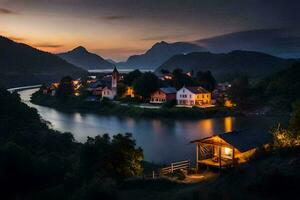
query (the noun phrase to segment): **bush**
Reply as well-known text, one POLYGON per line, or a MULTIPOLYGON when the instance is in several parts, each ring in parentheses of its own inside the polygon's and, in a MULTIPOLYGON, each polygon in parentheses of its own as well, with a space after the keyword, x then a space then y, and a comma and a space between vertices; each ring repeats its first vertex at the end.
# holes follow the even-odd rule
POLYGON ((165 108, 170 108, 176 106, 177 103, 176 100, 170 100, 172 101, 168 101, 164 103, 163 103, 162 107, 165 108))

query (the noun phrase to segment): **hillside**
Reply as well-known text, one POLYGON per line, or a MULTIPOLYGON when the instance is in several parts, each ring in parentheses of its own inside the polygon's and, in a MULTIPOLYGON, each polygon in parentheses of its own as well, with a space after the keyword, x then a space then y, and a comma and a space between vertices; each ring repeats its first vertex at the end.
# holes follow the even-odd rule
POLYGON ((204 39, 194 41, 198 44, 206 48, 208 51, 218 53, 224 53, 229 52, 235 50, 239 50, 258 51, 267 53, 276 56, 287 58, 300 58, 300 42, 299 38, 300 34, 300 27, 288 27, 290 28, 269 29, 253 30, 237 32, 227 34, 204 39))
POLYGON ((256 96, 257 95, 264 99, 264 103, 268 103, 270 105, 278 111, 287 110, 291 110, 292 103, 300 100, 300 96, 298 91, 300 86, 300 63, 296 61, 292 66, 266 78, 259 83, 256 88, 257 92, 256 96))
POLYGON ((154 69, 156 68, 171 57, 178 54, 184 54, 194 52, 199 52, 204 51, 204 48, 194 44, 184 42, 168 43, 163 41, 153 45, 146 53, 140 55, 136 55, 130 56, 126 62, 120 63, 117 65, 121 67, 137 68, 154 69))
POLYGON ((68 52, 58 54, 58 56, 62 58, 68 62, 79 67, 87 70, 102 69, 108 69, 113 68, 114 65, 110 62, 102 58, 101 56, 88 52, 84 47, 80 46, 68 52))
POLYGON ((77 67, 50 53, 44 52, 29 46, 25 44, 15 42, 4 37, 0 36, 0 82, 7 87, 12 87, 28 85, 44 83, 47 82, 60 80, 62 76, 70 75, 74 77, 78 77, 87 72, 77 67))
POLYGON ((284 59, 266 54, 257 52, 245 51, 233 51, 226 54, 217 54, 206 52, 200 52, 192 53, 185 55, 176 55, 171 58, 160 66, 155 72, 160 72, 161 69, 165 69, 171 71, 177 68, 181 68, 186 71, 190 71, 193 70, 193 72, 210 70, 218 79, 222 79, 231 76, 239 74, 245 74, 251 77, 263 77, 270 74, 274 73, 291 65, 294 60, 290 59, 284 59))

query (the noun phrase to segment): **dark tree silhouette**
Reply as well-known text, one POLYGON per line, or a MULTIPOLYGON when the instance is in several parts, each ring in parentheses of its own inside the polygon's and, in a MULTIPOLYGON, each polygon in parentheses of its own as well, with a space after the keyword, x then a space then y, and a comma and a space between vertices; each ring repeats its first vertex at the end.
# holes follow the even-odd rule
POLYGON ((141 96, 145 99, 149 98, 151 94, 152 93, 158 89, 160 85, 159 78, 158 80, 157 76, 150 72, 146 72, 139 78, 134 82, 133 86, 136 93, 137 94, 141 96))

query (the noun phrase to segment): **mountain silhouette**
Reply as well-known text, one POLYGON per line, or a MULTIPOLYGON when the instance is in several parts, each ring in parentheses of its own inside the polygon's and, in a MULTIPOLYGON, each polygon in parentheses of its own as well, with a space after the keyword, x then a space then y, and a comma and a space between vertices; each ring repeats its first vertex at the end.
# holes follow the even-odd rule
POLYGON ((118 63, 117 65, 121 67, 134 68, 155 69, 171 57, 177 54, 184 54, 194 52, 199 52, 204 51, 204 48, 195 44, 184 42, 168 43, 164 41, 162 41, 155 44, 145 53, 140 55, 136 55, 130 56, 126 62, 118 63))
POLYGON ((85 48, 81 46, 78 47, 65 53, 63 53, 57 54, 57 55, 65 60, 70 63, 86 70, 101 69, 109 69, 114 67, 114 65, 101 57, 102 56, 96 55, 98 54, 91 53, 85 48))
POLYGON ((0 36, 0 82, 7 87, 12 87, 28 85, 37 84, 53 81, 58 81, 64 76, 70 75, 76 79, 82 75, 86 74, 86 71, 81 69, 50 53, 42 51, 25 44, 21 43, 17 43, 7 38, 0 36))
POLYGON ((171 58, 160 66, 156 71, 158 73, 163 69, 167 70, 172 71, 177 68, 181 68, 185 71, 194 71, 194 72, 210 70, 218 79, 223 79, 228 76, 233 76, 243 74, 255 78, 263 77, 268 75, 279 71, 291 65, 296 59, 285 59, 277 57, 263 53, 257 52, 236 50, 229 53, 216 54, 208 52, 196 52, 185 55, 176 55, 171 58))

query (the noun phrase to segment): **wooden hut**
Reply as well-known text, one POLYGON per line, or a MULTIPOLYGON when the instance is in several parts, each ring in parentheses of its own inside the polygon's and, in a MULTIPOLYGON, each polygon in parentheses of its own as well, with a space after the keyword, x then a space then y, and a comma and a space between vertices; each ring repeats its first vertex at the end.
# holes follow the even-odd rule
POLYGON ((271 138, 269 134, 256 132, 240 131, 233 131, 217 135, 192 141, 190 142, 196 144, 196 158, 197 170, 199 165, 203 165, 221 168, 230 167, 242 163, 246 162, 259 148, 266 148, 271 138))

